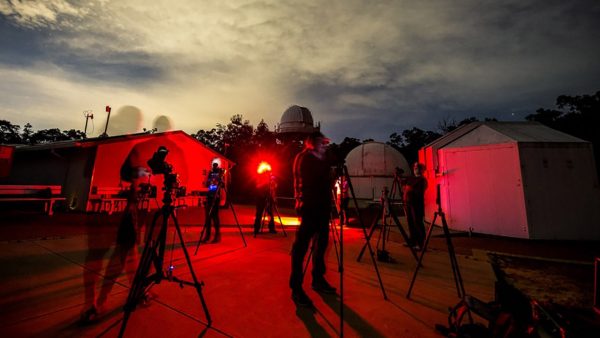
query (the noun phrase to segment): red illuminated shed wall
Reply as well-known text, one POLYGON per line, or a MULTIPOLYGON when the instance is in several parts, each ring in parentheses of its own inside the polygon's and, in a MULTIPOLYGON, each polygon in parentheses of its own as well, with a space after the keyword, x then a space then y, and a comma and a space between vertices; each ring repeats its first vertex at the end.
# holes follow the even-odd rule
MULTIPOLYGON (((90 193, 93 187, 118 187, 125 183, 120 180, 120 167, 131 151, 135 148, 137 165, 148 167, 146 161, 150 159, 159 146, 165 146, 170 152, 164 160, 173 166, 173 173, 179 174, 180 186, 185 186, 188 194, 194 191, 202 191, 206 190, 204 183, 213 158, 221 158, 222 168, 229 169, 233 163, 188 135, 181 131, 147 135, 120 139, 115 141, 98 144, 90 189, 90 193)), ((159 195, 162 188, 163 175, 152 175, 150 182, 158 187, 159 195)))

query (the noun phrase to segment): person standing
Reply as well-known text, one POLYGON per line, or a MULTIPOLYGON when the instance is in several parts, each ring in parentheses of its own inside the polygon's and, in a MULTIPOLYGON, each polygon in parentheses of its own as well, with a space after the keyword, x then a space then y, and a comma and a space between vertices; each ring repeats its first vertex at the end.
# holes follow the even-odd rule
POLYGON ((211 234, 211 221, 215 229, 215 235, 211 243, 217 243, 221 241, 219 212, 220 200, 220 193, 222 188, 223 180, 222 181, 223 172, 218 162, 213 162, 211 171, 209 173, 207 178, 206 185, 208 188, 207 199, 205 205, 205 216, 204 235, 202 241, 205 243, 209 241, 211 234))
POLYGON ((424 212, 424 194, 427 187, 427 180, 423 177, 424 165, 415 161, 413 168, 414 177, 410 177, 403 179, 403 199, 411 241, 410 245, 419 250, 423 247, 425 239, 424 212))
POLYGON ((308 136, 304 144, 304 150, 296 156, 293 167, 294 187, 296 203, 296 210, 301 218, 301 223, 297 231, 291 254, 291 272, 289 285, 292 290, 292 299, 298 306, 312 306, 312 302, 303 289, 302 285, 303 277, 303 264, 311 239, 314 245, 312 260, 312 287, 315 291, 330 294, 334 294, 337 290, 327 282, 324 277, 326 271, 325 260, 325 254, 329 237, 329 224, 332 201, 332 180, 330 176, 330 167, 325 156, 326 146, 330 141, 320 132, 314 132, 308 136))
POLYGON ((266 170, 258 174, 256 189, 257 193, 256 198, 256 211, 254 225, 254 235, 259 234, 263 219, 263 215, 267 215, 269 218, 268 229, 269 227, 269 233, 277 233, 275 229, 273 209, 273 205, 275 197, 275 178, 270 170, 266 170))
MULTIPOLYGON (((138 151, 134 148, 130 153, 121 167, 120 172, 121 180, 130 183, 127 192, 127 205, 119 222, 114 250, 105 269, 104 279, 97 299, 96 292, 97 273, 92 268, 84 270, 85 298, 85 309, 80 316, 80 324, 87 324, 95 321, 106 313, 106 304, 110 293, 118 277, 125 271, 130 283, 133 283, 134 274, 138 261, 138 247, 140 239, 140 220, 138 205, 140 183, 148 179, 149 171, 141 162, 138 151)), ((91 247, 86 260, 86 266, 91 267, 102 261, 102 257, 96 257, 95 250, 91 247)), ((93 218, 100 217, 94 214, 93 218)))
POLYGON ((343 176, 343 172, 338 178, 336 182, 336 193, 337 201, 339 209, 339 226, 348 225, 348 218, 347 213, 348 209, 349 199, 348 183, 347 179, 343 176))

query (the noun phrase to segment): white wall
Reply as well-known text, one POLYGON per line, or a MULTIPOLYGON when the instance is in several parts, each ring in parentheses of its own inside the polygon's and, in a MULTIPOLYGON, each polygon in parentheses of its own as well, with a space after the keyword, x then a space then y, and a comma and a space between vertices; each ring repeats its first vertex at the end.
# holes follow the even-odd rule
POLYGON ((530 238, 541 239, 586 240, 600 240, 600 191, 598 185, 591 146, 589 143, 527 143, 520 145, 520 154, 530 230, 530 238))
MULTIPOLYGON (((471 229, 475 232, 480 233, 521 238, 529 238, 520 167, 517 143, 506 143, 504 144, 454 148, 444 148, 439 151, 440 157, 440 165, 444 175, 441 180, 442 206, 446 215, 448 226, 453 229, 467 231, 471 229)), ((429 188, 435 190, 434 186, 429 188)))
MULTIPOLYGON (((379 200, 381 196, 383 187, 387 187, 391 190, 393 182, 393 177, 372 177, 374 176, 364 177, 350 176, 353 188, 357 199, 372 200, 380 201, 379 200)), ((400 192, 396 192, 396 198, 399 198, 400 192)))

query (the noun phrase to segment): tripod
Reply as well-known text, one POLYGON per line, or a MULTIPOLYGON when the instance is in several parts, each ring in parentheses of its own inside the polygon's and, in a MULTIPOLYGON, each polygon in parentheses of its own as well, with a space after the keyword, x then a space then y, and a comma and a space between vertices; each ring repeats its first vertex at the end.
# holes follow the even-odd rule
MULTIPOLYGON (((359 222, 360 222, 366 242, 365 244, 369 251, 371 258, 380 286, 384 299, 384 300, 388 300, 378 267, 375 257, 375 255, 370 243, 370 237, 367 232, 360 210, 352 182, 348 173, 348 169, 345 164, 341 166, 343 179, 347 180, 349 189, 359 222)), ((340 235, 340 246, 342 246, 343 238, 343 233, 341 230, 340 235)), ((343 258, 339 261, 343 262, 343 258)), ((340 256, 343 257, 343 254, 340 256)), ((343 272, 343 265, 342 270, 343 272)))
MULTIPOLYGON (((409 238, 401 224, 392 206, 388 197, 388 191, 387 187, 384 187, 379 205, 381 214, 382 223, 382 227, 377 245, 378 249, 380 241, 382 244, 382 249, 377 251, 377 256, 380 261, 391 262, 392 260, 385 248, 385 243, 390 232, 388 221, 388 216, 393 220, 406 243, 410 243, 409 238)), ((356 260, 360 261, 365 250, 377 226, 378 217, 376 216, 374 219, 367 236, 367 242, 362 248, 356 260)), ((408 247, 416 261, 418 261, 418 257, 415 250, 412 246, 408 247)), ((392 186, 392 191, 393 191, 397 181, 395 176, 392 186)))
POLYGON ((260 225, 259 229, 255 229, 254 236, 255 238, 258 233, 261 233, 265 223, 265 217, 268 213, 270 217, 270 222, 274 222, 274 215, 277 215, 284 237, 288 237, 284 227, 280 214, 278 210, 277 205, 274 200, 274 183, 270 179, 268 190, 265 196, 265 200, 263 204, 264 207, 260 216, 260 225))
POLYGON ((434 214, 433 219, 427 232, 425 243, 420 256, 411 281, 406 297, 410 299, 411 292, 423 259, 431 236, 432 230, 435 224, 437 217, 439 216, 442 222, 442 226, 445 238, 453 274, 455 284, 457 291, 458 297, 462 299, 466 295, 461 274, 459 268, 451 238, 446 220, 445 215, 441 207, 440 191, 440 187, 439 183, 436 187, 436 202, 438 209, 434 214))
POLYGON ((163 205, 160 210, 156 211, 146 237, 146 241, 142 255, 129 293, 124 308, 124 316, 118 337, 122 337, 125 331, 129 317, 140 301, 144 299, 146 291, 154 284, 158 284, 165 278, 170 282, 177 282, 180 286, 187 285, 194 286, 199 296, 209 327, 212 321, 202 293, 202 288, 205 282, 198 281, 177 220, 175 213, 175 208, 172 204, 174 191, 173 190, 174 179, 169 179, 170 175, 176 175, 169 173, 165 173, 165 194, 163 200, 163 205), (177 277, 173 276, 173 267, 171 266, 167 269, 166 274, 163 270, 164 257, 166 244, 167 229, 169 218, 171 218, 175 227, 193 282, 182 280, 177 277), (162 217, 162 222, 155 238, 154 234, 155 227, 160 217, 162 217), (155 273, 149 276, 150 269, 153 264, 155 273))
MULTIPOLYGON (((222 182, 219 182, 217 190, 207 213, 205 217, 210 217, 214 211, 218 212, 219 207, 218 202, 220 201, 221 191, 224 191, 226 196, 230 196, 226 188, 222 182)), ((228 202, 229 207, 232 212, 234 219, 240 233, 245 248, 247 245, 243 232, 237 218, 237 215, 233 206, 234 203, 228 202)), ((198 254, 197 253, 205 233, 207 230, 206 225, 201 232, 195 251, 194 255, 198 254)))

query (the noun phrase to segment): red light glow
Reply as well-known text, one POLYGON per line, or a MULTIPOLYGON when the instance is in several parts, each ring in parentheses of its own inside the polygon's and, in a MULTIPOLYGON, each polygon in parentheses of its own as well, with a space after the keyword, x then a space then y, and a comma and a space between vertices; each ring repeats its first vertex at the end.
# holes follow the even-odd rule
POLYGON ((272 169, 269 163, 265 162, 266 161, 261 161, 258 166, 257 171, 258 174, 261 174, 265 172, 271 171, 272 169))

